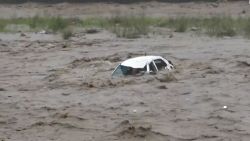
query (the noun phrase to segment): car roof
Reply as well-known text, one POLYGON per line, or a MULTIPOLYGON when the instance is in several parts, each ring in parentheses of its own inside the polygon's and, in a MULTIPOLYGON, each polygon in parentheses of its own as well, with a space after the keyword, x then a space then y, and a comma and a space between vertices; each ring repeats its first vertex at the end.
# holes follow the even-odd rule
POLYGON ((147 65, 145 64, 152 62, 153 60, 160 59, 164 59, 160 56, 139 56, 141 57, 137 57, 126 60, 120 64, 123 66, 125 66, 135 68, 143 68, 147 65))

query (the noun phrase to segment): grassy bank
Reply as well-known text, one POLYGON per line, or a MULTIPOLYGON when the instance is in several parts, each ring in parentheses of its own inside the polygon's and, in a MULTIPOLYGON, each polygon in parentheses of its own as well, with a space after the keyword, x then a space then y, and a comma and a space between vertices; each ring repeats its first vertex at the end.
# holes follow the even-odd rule
POLYGON ((206 34, 210 36, 222 37, 225 36, 232 36, 241 35, 250 38, 250 18, 241 18, 221 17, 201 18, 203 17, 189 18, 191 17, 165 18, 154 18, 142 16, 138 17, 132 16, 121 17, 117 16, 110 18, 90 18, 82 20, 78 19, 65 19, 58 17, 37 17, 27 18, 1 19, 0 20, 0 32, 15 32, 15 30, 9 28, 9 25, 24 25, 29 27, 28 30, 31 31, 38 31, 42 29, 51 31, 52 32, 56 32, 67 33, 69 35, 68 27, 75 27, 73 26, 88 28, 103 28, 112 32, 119 37, 131 38, 135 38, 150 33, 152 28, 150 27, 159 27, 171 29, 175 32, 184 32, 191 31, 206 34))

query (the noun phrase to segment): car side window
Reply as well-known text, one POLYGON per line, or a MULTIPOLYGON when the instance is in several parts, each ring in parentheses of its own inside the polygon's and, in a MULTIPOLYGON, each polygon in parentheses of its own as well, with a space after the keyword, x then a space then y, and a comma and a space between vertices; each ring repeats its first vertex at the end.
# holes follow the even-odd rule
POLYGON ((149 67, 150 71, 155 72, 157 72, 157 69, 156 69, 154 64, 153 63, 152 61, 149 65, 149 67))
POLYGON ((120 64, 114 71, 112 74, 112 76, 122 76, 123 74, 122 68, 120 64))
POLYGON ((158 60, 154 60, 155 64, 159 71, 160 70, 164 69, 167 65, 162 59, 156 59, 158 60))

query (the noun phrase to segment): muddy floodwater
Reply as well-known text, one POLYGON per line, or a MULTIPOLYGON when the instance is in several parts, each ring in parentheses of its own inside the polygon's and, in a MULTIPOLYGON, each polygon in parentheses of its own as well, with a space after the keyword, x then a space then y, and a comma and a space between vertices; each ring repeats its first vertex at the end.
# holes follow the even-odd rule
MULTIPOLYGON (((78 33, 68 40, 63 40, 60 35, 54 34, 25 33, 21 37, 20 33, 0 33, 0 141, 111 141, 250 141, 250 40, 239 36, 216 38, 195 34, 191 32, 183 33, 170 33, 150 35, 135 39, 118 38, 113 34, 104 30, 100 30, 96 33, 90 34, 83 32, 78 33), (154 75, 146 75, 139 77, 111 78, 111 73, 118 64, 129 58, 144 55, 160 55, 172 61, 176 69, 169 74, 161 73, 154 75)), ((22 9, 26 4, 17 7, 22 9)), ((183 6, 188 8, 189 3, 183 6)), ((234 5, 243 4, 239 2, 234 5)), ((9 8, 14 6, 9 4, 9 8)), ((157 14, 152 11, 152 15, 157 14)))

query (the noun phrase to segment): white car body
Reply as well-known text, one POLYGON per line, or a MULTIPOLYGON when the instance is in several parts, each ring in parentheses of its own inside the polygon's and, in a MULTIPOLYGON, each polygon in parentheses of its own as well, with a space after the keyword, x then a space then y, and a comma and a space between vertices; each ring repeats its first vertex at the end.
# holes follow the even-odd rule
POLYGON ((133 75, 141 72, 148 73, 155 73, 163 69, 172 70, 174 67, 171 61, 168 60, 160 56, 139 56, 141 57, 137 57, 126 60, 117 66, 115 70, 113 71, 112 75, 120 74, 127 75, 133 75), (121 71, 119 72, 117 74, 117 71, 121 71))

